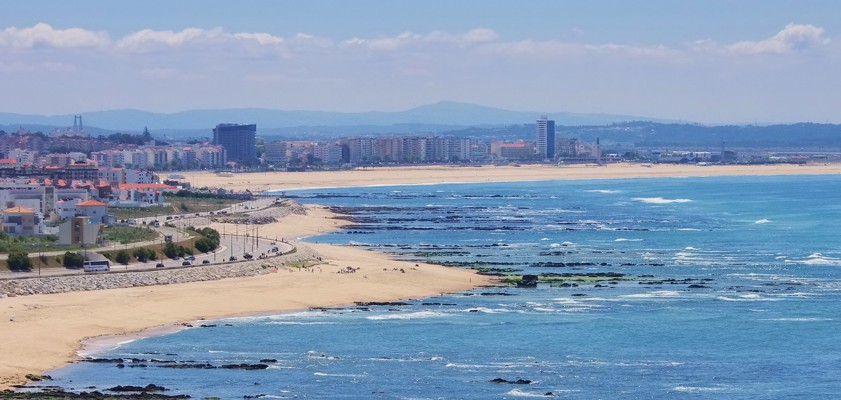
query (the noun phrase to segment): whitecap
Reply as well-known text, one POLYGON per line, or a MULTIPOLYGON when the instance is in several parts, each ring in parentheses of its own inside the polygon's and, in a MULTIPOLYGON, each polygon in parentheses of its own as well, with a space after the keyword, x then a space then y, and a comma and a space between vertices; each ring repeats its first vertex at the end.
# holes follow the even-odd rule
POLYGON ((820 253, 814 253, 809 255, 806 260, 791 260, 787 259, 785 263, 794 263, 807 265, 826 266, 841 266, 841 259, 829 257, 825 256, 820 253))
POLYGON ((718 300, 734 302, 739 302, 772 301, 778 301, 783 299, 764 298, 758 294, 752 293, 750 294, 746 294, 738 295, 734 297, 720 296, 717 297, 718 300))
POLYGON ((680 296, 680 292, 676 291, 670 291, 664 290, 662 291, 657 291, 645 293, 625 295, 620 297, 631 298, 671 298, 680 296))
POLYGON ((672 388, 672 390, 682 392, 704 392, 721 391, 726 389, 719 387, 711 387, 689 386, 684 386, 676 386, 672 388))
POLYGON ((644 240, 642 239, 634 239, 622 238, 618 238, 613 241, 618 242, 624 242, 628 241, 633 242, 639 242, 644 240))
POLYGON ((372 320, 405 320, 416 319, 431 318, 451 316, 453 315, 451 314, 441 312, 425 311, 421 311, 417 312, 398 314, 388 314, 369 316, 365 319, 372 320))
POLYGON ((557 395, 551 393, 558 392, 572 392, 572 390, 556 390, 554 391, 541 393, 527 392, 520 389, 513 389, 506 393, 506 394, 510 396, 517 397, 543 398, 550 398, 557 397, 557 395))
POLYGON ((366 375, 362 374, 334 374, 328 373, 317 372, 313 373, 314 376, 335 377, 362 377, 366 375))
POLYGON ((756 221, 755 220, 754 224, 765 224, 771 222, 770 220, 766 219, 761 219, 756 221))
POLYGON ((491 314, 500 313, 510 312, 512 310, 502 308, 498 309, 494 309, 485 307, 475 307, 477 308, 473 308, 462 310, 465 312, 479 312, 491 314))
POLYGON ((612 194, 621 193, 621 191, 619 190, 599 189, 595 189, 591 190, 585 190, 585 192, 593 193, 608 194, 612 194))
POLYGON ((701 229, 695 228, 678 228, 677 231, 701 231, 701 229))
POLYGON ((690 199, 666 199, 662 197, 658 197, 644 198, 636 197, 638 198, 632 198, 632 200, 639 201, 644 203, 655 204, 662 204, 681 203, 685 203, 693 201, 690 199))
POLYGON ((771 321, 797 322, 813 322, 832 321, 832 318, 808 317, 782 317, 780 318, 766 319, 764 320, 771 321))

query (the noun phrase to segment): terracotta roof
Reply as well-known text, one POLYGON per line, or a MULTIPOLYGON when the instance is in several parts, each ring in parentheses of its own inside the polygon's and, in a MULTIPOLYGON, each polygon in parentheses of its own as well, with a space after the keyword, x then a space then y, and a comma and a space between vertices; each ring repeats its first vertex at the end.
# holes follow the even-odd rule
POLYGON ((79 206, 99 206, 99 207, 103 206, 107 206, 107 204, 96 200, 88 200, 76 204, 77 208, 79 206))
POLYGON ((4 213, 35 213, 35 210, 31 208, 19 206, 15 206, 17 207, 12 207, 5 210, 4 209, 4 213))
POLYGON ((134 189, 163 189, 174 190, 178 189, 174 186, 163 184, 138 183, 139 184, 120 184, 118 188, 127 190, 134 189))

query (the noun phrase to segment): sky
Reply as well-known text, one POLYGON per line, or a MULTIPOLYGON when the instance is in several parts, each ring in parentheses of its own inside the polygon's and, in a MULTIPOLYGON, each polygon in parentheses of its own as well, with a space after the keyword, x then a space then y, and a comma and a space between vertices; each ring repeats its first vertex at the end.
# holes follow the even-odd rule
POLYGON ((796 122, 841 123, 841 1, 717 0, 542 0, 520 1, 482 0, 300 0, 174 1, 30 0, 0 2, 0 112, 51 115, 118 109, 132 109, 168 113, 197 109, 255 108, 352 112, 365 111, 399 111, 442 101, 466 102, 518 111, 622 114, 711 124, 796 122))

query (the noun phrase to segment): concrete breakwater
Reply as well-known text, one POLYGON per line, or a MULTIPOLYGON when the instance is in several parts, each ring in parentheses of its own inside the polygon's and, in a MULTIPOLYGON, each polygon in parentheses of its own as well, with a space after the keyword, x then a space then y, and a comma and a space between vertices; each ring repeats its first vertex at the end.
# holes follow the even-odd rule
POLYGON ((180 268, 170 268, 139 271, 100 273, 83 273, 79 274, 4 280, 0 281, 0 298, 18 296, 111 289, 146 286, 175 284, 252 276, 270 273, 276 268, 281 268, 291 262, 316 259, 319 255, 308 247, 296 244, 296 252, 267 259, 225 264, 204 265, 180 268))

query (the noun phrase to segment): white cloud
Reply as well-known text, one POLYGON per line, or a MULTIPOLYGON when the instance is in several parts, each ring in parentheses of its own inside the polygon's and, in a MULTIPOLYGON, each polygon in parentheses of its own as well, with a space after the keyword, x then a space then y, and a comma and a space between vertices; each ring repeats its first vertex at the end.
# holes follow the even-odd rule
POLYGON ((428 34, 424 35, 411 32, 404 32, 396 36, 390 37, 384 37, 369 39, 364 39, 356 37, 340 42, 346 46, 367 48, 372 50, 387 51, 393 51, 398 50, 412 46, 425 46, 438 44, 459 46, 459 47, 480 45, 498 40, 499 36, 495 31, 485 28, 477 28, 460 34, 454 34, 443 31, 434 31, 428 34))
POLYGON ((788 24, 784 28, 771 38, 759 41, 741 41, 732 44, 726 47, 730 52, 738 54, 783 54, 798 51, 806 50, 828 44, 831 41, 823 36, 824 29, 810 24, 788 24))
POLYGON ((31 27, 23 28, 10 27, 0 31, 0 46, 27 49, 43 46, 58 48, 70 48, 101 47, 109 45, 111 41, 106 33, 102 32, 95 32, 79 28, 59 29, 55 29, 51 26, 45 23, 39 23, 31 27))
POLYGON ((210 30, 190 27, 178 32, 169 30, 159 31, 145 29, 126 36, 117 42, 117 49, 141 51, 161 47, 178 47, 191 44, 208 45, 215 45, 235 43, 254 43, 260 45, 276 45, 284 42, 283 38, 266 33, 254 33, 244 32, 231 34, 218 27, 210 30))

